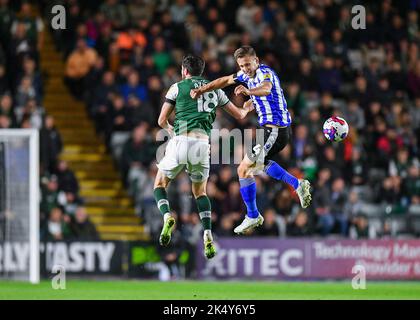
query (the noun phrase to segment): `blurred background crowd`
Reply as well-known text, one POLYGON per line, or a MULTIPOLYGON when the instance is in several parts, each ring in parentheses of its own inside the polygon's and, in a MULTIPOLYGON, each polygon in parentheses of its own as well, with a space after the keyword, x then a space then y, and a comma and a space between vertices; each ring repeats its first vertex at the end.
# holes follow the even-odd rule
MULTIPOLYGON (((121 178, 135 201, 137 213, 154 233, 160 232, 161 217, 153 199, 153 182, 156 172, 156 151, 162 142, 156 142, 158 116, 168 87, 180 79, 180 61, 185 53, 196 53, 206 60, 205 77, 211 80, 238 71, 232 53, 241 45, 253 45, 261 61, 272 67, 279 75, 293 121, 291 142, 278 156, 276 161, 298 177, 306 177, 313 184, 313 204, 306 210, 302 210, 292 189, 263 175, 257 177, 257 204, 265 219, 264 225, 252 233, 257 236, 339 236, 355 238, 410 237, 420 236, 420 186, 419 163, 420 111, 420 45, 419 1, 396 1, 296 0, 274 1, 203 0, 59 1, 43 0, 40 9, 50 18, 52 5, 63 4, 67 13, 65 30, 52 30, 56 46, 66 63, 65 82, 73 95, 86 104, 86 110, 96 127, 96 133, 105 143, 121 173, 121 178), (349 137, 341 143, 330 143, 322 134, 322 124, 331 115, 343 116, 350 125, 349 137), (366 7, 366 29, 353 30, 351 7, 357 4, 366 7)), ((43 76, 40 72, 38 54, 42 41, 42 31, 49 27, 39 18, 31 17, 25 3, 0 0, 0 128, 17 127, 35 127, 41 131, 41 162, 45 180, 41 210, 46 217, 68 215, 68 234, 95 237, 94 229, 69 227, 86 219, 76 179, 64 161, 57 161, 62 145, 52 117, 48 116, 42 108, 43 76)), ((213 231, 218 236, 233 236, 233 228, 242 220, 245 210, 236 173, 236 165, 211 165, 208 195, 212 202, 213 231)), ((176 231, 184 241, 194 244, 201 236, 201 226, 187 175, 182 174, 169 188, 170 202, 180 221, 176 231)), ((241 129, 254 128, 257 122, 254 114, 238 122, 219 109, 214 128, 241 129)), ((233 86, 224 90, 235 104, 242 105, 244 97, 232 95, 233 86)), ((232 155, 243 147, 231 144, 232 155)))

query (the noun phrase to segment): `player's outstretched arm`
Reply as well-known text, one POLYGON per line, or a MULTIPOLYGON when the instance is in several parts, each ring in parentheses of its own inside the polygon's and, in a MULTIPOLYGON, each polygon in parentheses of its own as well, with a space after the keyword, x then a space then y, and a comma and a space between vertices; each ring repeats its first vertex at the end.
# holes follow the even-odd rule
POLYGON ((236 105, 229 101, 223 108, 228 113, 236 119, 244 119, 247 115, 248 113, 253 111, 254 110, 254 106, 252 101, 251 99, 247 101, 246 101, 243 106, 242 108, 236 106, 236 105))
POLYGON ((168 131, 171 136, 173 136, 173 126, 169 124, 168 120, 170 116, 174 109, 174 106, 171 104, 167 102, 165 102, 162 107, 161 112, 158 119, 158 125, 162 128, 168 131))
POLYGON ((235 95, 243 94, 245 95, 262 96, 266 96, 270 94, 271 92, 272 87, 272 83, 267 81, 264 81, 260 86, 253 88, 249 89, 242 85, 237 86, 234 91, 235 95))
POLYGON ((191 98, 195 99, 202 95, 203 93, 215 90, 216 89, 221 89, 229 85, 235 84, 234 78, 233 75, 229 75, 231 76, 227 76, 221 77, 212 81, 205 85, 195 89, 192 89, 190 92, 191 98))

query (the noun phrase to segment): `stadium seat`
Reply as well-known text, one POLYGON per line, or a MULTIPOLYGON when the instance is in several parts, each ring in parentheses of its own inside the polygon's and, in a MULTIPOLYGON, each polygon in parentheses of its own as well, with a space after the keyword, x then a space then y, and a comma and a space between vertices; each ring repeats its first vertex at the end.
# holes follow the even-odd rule
POLYGON ((369 217, 368 220, 369 225, 373 227, 375 229, 377 234, 382 232, 383 228, 383 218, 379 217, 369 217))
POLYGON ((409 220, 407 216, 403 215, 399 216, 392 216, 390 217, 391 231, 393 235, 402 235, 408 232, 409 220))
POLYGON ((364 203, 361 208, 359 213, 364 214, 369 217, 380 217, 384 215, 384 209, 382 205, 380 205, 369 203, 364 203))
POLYGON ((420 217, 420 205, 411 205, 409 208, 408 213, 411 215, 419 215, 420 217))
POLYGON ((370 202, 372 201, 373 196, 371 188, 368 186, 354 186, 352 189, 352 191, 356 192, 358 196, 358 197, 361 201, 370 202))

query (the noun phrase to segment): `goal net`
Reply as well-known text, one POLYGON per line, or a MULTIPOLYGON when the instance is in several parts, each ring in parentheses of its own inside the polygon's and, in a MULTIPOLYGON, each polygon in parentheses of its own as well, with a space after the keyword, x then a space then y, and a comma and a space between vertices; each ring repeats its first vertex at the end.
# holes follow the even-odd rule
POLYGON ((0 134, 0 279, 29 281, 33 283, 39 283, 39 205, 39 138, 38 131, 33 129, 1 129, 0 134))

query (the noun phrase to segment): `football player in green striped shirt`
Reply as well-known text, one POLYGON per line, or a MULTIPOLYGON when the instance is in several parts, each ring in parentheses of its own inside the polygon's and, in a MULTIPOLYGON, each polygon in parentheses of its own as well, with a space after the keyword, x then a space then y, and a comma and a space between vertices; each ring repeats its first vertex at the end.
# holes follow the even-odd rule
POLYGON ((209 81, 201 77, 205 66, 204 60, 200 57, 193 55, 188 55, 183 58, 181 70, 182 80, 172 85, 165 96, 165 101, 162 107, 158 122, 159 126, 168 131, 172 137, 167 144, 164 157, 158 164, 158 171, 154 186, 154 194, 157 205, 164 219, 164 223, 159 240, 160 244, 164 246, 169 244, 175 220, 171 213, 166 190, 169 184, 182 170, 186 170, 192 182, 192 192, 195 198, 199 214, 204 231, 203 237, 204 243, 204 253, 207 259, 213 258, 216 252, 211 231, 211 205, 206 193, 206 188, 210 167, 210 142, 209 138, 213 123, 216 117, 216 108, 222 108, 237 119, 242 119, 254 108, 251 100, 247 102, 240 108, 234 105, 221 89, 207 92, 197 99, 191 99, 190 90, 206 85, 209 81), (175 118, 173 126, 169 124, 168 119, 173 111, 175 111, 175 118))

